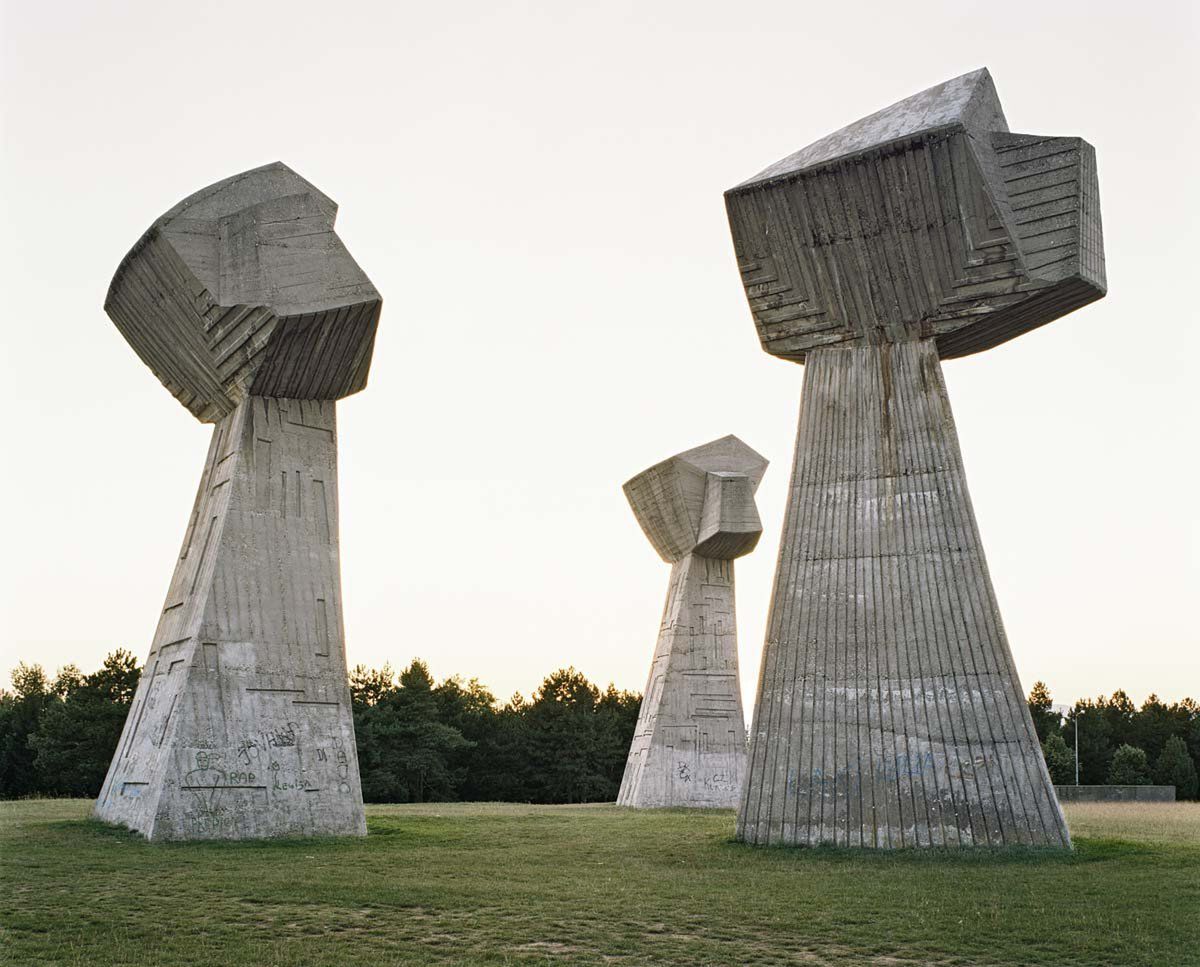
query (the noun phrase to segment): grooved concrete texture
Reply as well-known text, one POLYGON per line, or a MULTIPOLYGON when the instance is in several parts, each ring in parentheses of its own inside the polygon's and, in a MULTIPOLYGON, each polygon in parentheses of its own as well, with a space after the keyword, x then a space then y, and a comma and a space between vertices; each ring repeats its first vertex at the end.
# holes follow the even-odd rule
POLYGON ((989 73, 983 69, 934 87, 860 121, 777 164, 725 194, 740 270, 764 350, 799 362, 814 348, 931 337, 944 359, 988 349, 1101 297, 1106 289, 1094 149, 1079 138, 1010 134, 989 73))
POLYGON ((260 838, 285 835, 366 835, 345 661, 340 580, 335 402, 326 396, 355 391, 364 381, 380 299, 332 232, 333 203, 280 164, 229 179, 193 196, 158 221, 119 268, 107 305, 123 334, 196 416, 217 421, 191 517, 141 682, 95 809, 98 818, 124 824, 153 840, 260 838), (259 254, 241 253, 230 268, 220 247, 215 262, 189 274, 195 254, 173 248, 183 212, 194 222, 197 210, 240 226, 242 240, 259 254), (183 391, 170 374, 200 372, 242 338, 238 373, 206 395, 183 391), (197 318, 179 307, 211 302, 213 295, 199 280, 209 269, 242 298, 272 300, 231 306, 215 303, 197 318), (259 385, 293 387, 306 395, 298 399, 250 392, 259 385), (213 332, 225 328, 213 356, 206 356, 196 340, 206 341, 206 317, 213 332), (370 290, 370 337, 363 337, 362 296, 370 290), (273 242, 252 243, 258 219, 271 228, 273 242), (299 315, 275 314, 281 304, 308 307, 299 315), (300 238, 290 253, 284 237, 300 238), (260 385, 265 367, 275 375, 260 385))
POLYGON ((617 803, 635 807, 733 807, 737 804, 745 757, 745 732, 737 663, 733 559, 751 552, 762 532, 753 497, 768 462, 732 435, 659 463, 626 483, 624 490, 646 535, 672 567, 669 590, 648 680, 617 803))
POLYGON ((1009 134, 989 74, 979 70, 911 97, 806 148, 725 194, 747 296, 766 351, 806 365, 794 466, 770 613, 737 836, 755 844, 905 847, 1023 844, 1069 848, 1068 833, 1036 739, 996 603, 969 496, 939 359, 986 349, 1104 295, 1104 272, 1093 154, 1081 140, 1009 134))
POLYGON ((333 230, 337 204, 280 162, 235 175, 191 195, 154 222, 121 263, 109 288, 104 308, 132 347, 172 394, 202 422, 217 422, 248 396, 336 400, 361 390, 366 383, 382 299, 333 230))

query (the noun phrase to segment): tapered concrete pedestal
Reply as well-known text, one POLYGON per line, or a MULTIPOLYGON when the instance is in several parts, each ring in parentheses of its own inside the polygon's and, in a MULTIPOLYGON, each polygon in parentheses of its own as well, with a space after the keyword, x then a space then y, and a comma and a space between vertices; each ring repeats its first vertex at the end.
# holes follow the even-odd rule
POLYGON ((335 404, 331 401, 271 399, 251 396, 217 424, 184 543, 126 726, 95 809, 98 818, 124 824, 152 839, 248 838, 289 835, 362 835, 366 832, 344 655, 339 564, 335 404))
POLYGON ((808 351, 795 460, 772 602, 737 836, 748 843, 882 847, 990 844, 1069 845, 1068 833, 1044 764, 997 607, 966 485, 957 436, 933 340, 910 340, 897 344, 808 351))
POLYGON ((617 804, 640 807, 682 806, 736 808, 745 759, 745 729, 738 673, 734 589, 734 561, 705 558, 693 552, 673 565, 667 600, 651 668, 617 804))
POLYGON ((1106 289, 1095 151, 1081 138, 1011 132, 990 73, 982 68, 930 87, 818 139, 726 192, 726 205, 744 287, 762 346, 770 354, 806 365, 796 460, 768 630, 739 835, 746 842, 891 847, 1009 844, 1069 845, 1000 621, 970 503, 938 360, 981 353, 1103 297, 1106 289))

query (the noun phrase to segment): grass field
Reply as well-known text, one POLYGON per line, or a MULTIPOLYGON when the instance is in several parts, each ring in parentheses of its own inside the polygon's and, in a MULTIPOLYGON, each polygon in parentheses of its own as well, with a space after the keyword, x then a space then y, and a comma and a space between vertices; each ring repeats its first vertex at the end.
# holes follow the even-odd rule
POLYGON ((1200 965, 1200 805, 1069 805, 1067 813, 1077 847, 1072 855, 1020 852, 889 854, 748 848, 732 841, 733 815, 728 812, 631 812, 611 806, 563 807, 470 804, 370 807, 368 839, 155 845, 88 819, 90 803, 82 801, 0 802, 0 964, 206 965, 591 964, 915 964, 1200 965))

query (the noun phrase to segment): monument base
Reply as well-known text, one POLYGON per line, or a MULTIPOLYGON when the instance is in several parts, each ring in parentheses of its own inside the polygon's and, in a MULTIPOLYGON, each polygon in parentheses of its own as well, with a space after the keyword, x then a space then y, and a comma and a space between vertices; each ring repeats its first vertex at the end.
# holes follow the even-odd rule
POLYGON ((152 840, 235 839, 301 835, 366 835, 344 650, 339 567, 335 403, 249 397, 216 426, 191 519, 150 652, 121 739, 94 811, 98 818, 128 826, 152 840))
POLYGON ((708 558, 692 553, 674 564, 658 641, 617 802, 619 806, 736 808, 745 759, 745 731, 737 667, 733 561, 708 558))
POLYGON ((957 437, 936 348, 930 339, 887 345, 812 350, 807 357, 794 467, 769 620, 737 836, 746 843, 894 848, 1017 844, 1069 847, 1068 832, 1048 775, 1002 626, 966 484, 957 437))

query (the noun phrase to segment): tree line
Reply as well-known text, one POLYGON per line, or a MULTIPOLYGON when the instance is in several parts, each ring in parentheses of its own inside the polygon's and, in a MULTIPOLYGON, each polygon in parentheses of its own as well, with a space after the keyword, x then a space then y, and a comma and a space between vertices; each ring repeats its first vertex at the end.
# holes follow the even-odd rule
POLYGON ((1075 783, 1075 739, 1078 732, 1079 783, 1086 785, 1111 784, 1154 784, 1175 785, 1177 799, 1196 799, 1200 793, 1200 704, 1188 697, 1167 706, 1152 693, 1139 709, 1122 689, 1109 696, 1080 700, 1063 716, 1055 710, 1048 687, 1039 680, 1028 695, 1029 707, 1052 781, 1059 785, 1075 783))
MULTIPOLYGON (((610 685, 603 691, 572 667, 550 674, 528 700, 518 693, 502 704, 480 681, 452 676, 437 684, 424 661, 415 660, 397 675, 388 664, 379 670, 356 666, 349 677, 364 799, 369 802, 482 801, 573 803, 616 800, 642 697, 610 685)), ((51 678, 41 666, 22 663, 12 672, 12 691, 0 689, 0 799, 30 796, 96 796, 105 777, 141 674, 133 654, 118 648, 89 676, 69 664, 51 678)), ((1078 723, 1080 783, 1171 784, 1180 799, 1200 796, 1200 705, 1189 697, 1168 706, 1152 694, 1139 709, 1123 691, 1077 702, 1064 716, 1055 711, 1048 688, 1038 681, 1027 700, 1052 780, 1063 785, 1075 782, 1075 730, 1078 723)))
MULTIPOLYGON (((642 697, 610 685, 603 691, 572 667, 550 674, 528 700, 518 693, 502 705, 481 682, 453 677, 436 684, 425 663, 416 659, 398 675, 386 664, 381 670, 356 666, 349 677, 364 799, 369 802, 486 801, 573 803, 616 800, 642 697)), ((12 691, 0 689, 0 799, 33 796, 97 797, 116 747, 141 674, 133 654, 119 649, 107 656, 99 670, 87 676, 70 664, 51 677, 40 665, 19 664, 12 674, 12 691)))
POLYGON ((528 701, 518 693, 501 706, 492 693, 475 679, 449 678, 436 685, 425 663, 415 660, 397 676, 387 664, 379 670, 354 667, 350 681, 364 800, 369 802, 494 801, 577 803, 616 800, 641 703, 641 694, 616 689, 611 683, 603 692, 572 667, 550 674, 528 701))

